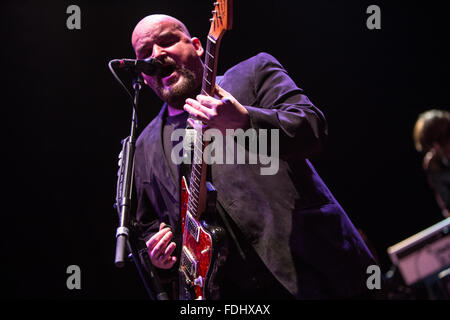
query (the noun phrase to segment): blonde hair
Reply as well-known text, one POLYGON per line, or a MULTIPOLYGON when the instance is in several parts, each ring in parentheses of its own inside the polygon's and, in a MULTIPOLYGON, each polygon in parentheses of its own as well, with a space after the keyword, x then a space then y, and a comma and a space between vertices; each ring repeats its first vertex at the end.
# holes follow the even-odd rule
POLYGON ((450 140, 450 112, 442 110, 432 109, 420 114, 415 124, 413 131, 413 138, 416 150, 419 152, 428 152, 432 148, 434 143, 437 143, 443 145, 445 142, 450 140))

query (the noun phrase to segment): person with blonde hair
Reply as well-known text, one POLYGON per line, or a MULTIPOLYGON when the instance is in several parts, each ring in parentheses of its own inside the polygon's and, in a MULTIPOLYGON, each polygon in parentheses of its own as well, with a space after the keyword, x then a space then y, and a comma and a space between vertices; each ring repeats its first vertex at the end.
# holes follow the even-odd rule
POLYGON ((450 112, 443 110, 432 109, 420 114, 415 124, 413 132, 413 137, 416 150, 425 154, 423 161, 423 168, 426 172, 429 185, 434 191, 437 203, 442 210, 443 217, 450 217, 450 112))

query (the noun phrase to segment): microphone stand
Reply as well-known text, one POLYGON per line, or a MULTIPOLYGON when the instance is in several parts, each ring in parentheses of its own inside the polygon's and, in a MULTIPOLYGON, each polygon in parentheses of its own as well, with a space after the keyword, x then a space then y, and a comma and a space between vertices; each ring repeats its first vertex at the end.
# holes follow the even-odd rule
POLYGON ((137 135, 137 115, 136 111, 138 104, 140 90, 142 89, 143 83, 142 77, 140 73, 136 73, 133 79, 133 84, 134 94, 130 136, 123 141, 123 146, 121 154, 120 165, 118 176, 116 202, 115 206, 118 212, 120 221, 116 233, 116 242, 115 263, 116 267, 122 268, 125 264, 128 251, 133 260, 150 299, 155 300, 154 296, 151 292, 155 292, 157 300, 169 300, 167 293, 163 290, 158 276, 150 260, 145 242, 136 235, 137 222, 130 216, 132 197, 132 192, 134 172, 134 161, 135 147, 137 135))

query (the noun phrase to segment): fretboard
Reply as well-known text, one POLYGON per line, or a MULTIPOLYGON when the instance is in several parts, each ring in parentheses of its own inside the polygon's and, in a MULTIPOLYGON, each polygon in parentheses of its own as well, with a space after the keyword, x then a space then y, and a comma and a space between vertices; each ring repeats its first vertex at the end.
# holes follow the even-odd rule
POLYGON ((206 175, 206 166, 203 160, 203 156, 204 144, 202 136, 203 134, 201 129, 196 131, 195 140, 194 144, 193 161, 191 171, 189 186, 190 193, 188 203, 188 208, 191 214, 195 217, 199 217, 204 207, 202 203, 203 199, 203 194, 204 186, 206 175))
POLYGON ((215 40, 208 36, 207 41, 207 46, 205 56, 205 64, 203 76, 202 89, 202 94, 213 96, 215 85, 215 81, 217 69, 218 57, 218 48, 217 44, 215 40))
MULTIPOLYGON (((189 190, 190 190, 190 194, 188 202, 188 208, 191 214, 198 219, 203 212, 206 206, 206 171, 207 167, 203 159, 203 151, 206 146, 203 140, 203 131, 202 124, 199 122, 199 127, 196 131, 194 146, 194 153, 193 162, 191 170, 189 190)), ((202 87, 202 94, 212 96, 214 95, 218 58, 218 44, 214 39, 208 36, 207 41, 202 87)))

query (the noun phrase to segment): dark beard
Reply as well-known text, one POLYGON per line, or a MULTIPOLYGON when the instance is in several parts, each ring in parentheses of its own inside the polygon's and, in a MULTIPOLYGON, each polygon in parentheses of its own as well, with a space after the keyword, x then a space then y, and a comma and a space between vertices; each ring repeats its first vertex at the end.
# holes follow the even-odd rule
POLYGON ((182 82, 175 87, 165 88, 160 81, 155 81, 153 88, 161 100, 165 101, 172 107, 178 109, 182 109, 186 99, 194 96, 199 93, 200 87, 199 82, 194 72, 184 67, 177 67, 176 70, 179 75, 182 79, 182 82))

